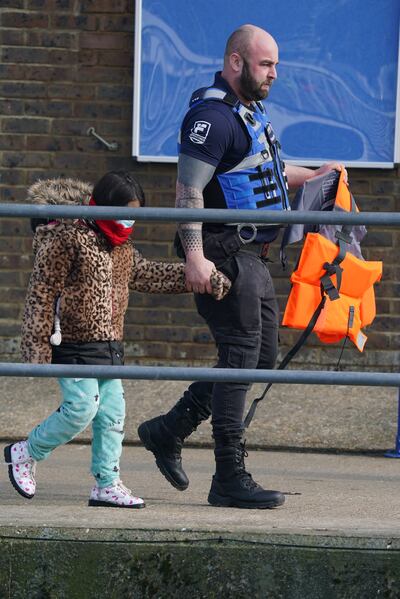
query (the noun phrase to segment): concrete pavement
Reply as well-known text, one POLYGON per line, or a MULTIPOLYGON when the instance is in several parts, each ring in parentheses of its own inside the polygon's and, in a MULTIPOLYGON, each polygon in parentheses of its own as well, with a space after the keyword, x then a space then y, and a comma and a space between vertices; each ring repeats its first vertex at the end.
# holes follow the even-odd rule
MULTIPOLYGON (((247 445, 262 450, 250 452, 249 466, 256 479, 270 487, 289 492, 285 508, 265 513, 251 512, 242 523, 246 532, 267 529, 291 530, 294 524, 297 534, 305 530, 324 530, 347 535, 360 530, 400 532, 400 459, 382 458, 384 449, 393 449, 397 430, 398 393, 394 388, 337 387, 298 385, 275 385, 261 404, 247 433, 247 445), (361 452, 360 456, 299 453, 305 451, 361 452), (278 448, 295 448, 296 452, 264 451, 278 448)), ((237 510, 214 510, 207 505, 206 499, 213 469, 212 451, 185 447, 184 460, 192 482, 187 492, 179 493, 168 484, 153 465, 152 456, 138 445, 137 425, 144 420, 169 409, 187 386, 185 382, 147 381, 124 381, 127 404, 126 430, 123 466, 124 481, 147 500, 149 507, 144 514, 122 515, 111 510, 106 521, 113 526, 123 521, 123 528, 134 518, 135 526, 162 529, 166 522, 176 530, 183 528, 217 529, 224 512, 223 530, 235 523, 237 510)), ((78 444, 60 448, 46 461, 39 464, 38 474, 39 486, 37 497, 29 503, 12 491, 3 468, 0 486, 0 525, 72 526, 75 517, 80 528, 88 522, 99 527, 104 525, 104 516, 84 506, 92 482, 89 474, 90 452, 90 429, 77 438, 78 444)), ((0 382, 0 440, 25 438, 30 429, 59 405, 60 395, 57 382, 53 379, 19 378, 1 377, 0 382)), ((211 428, 209 422, 202 424, 190 439, 190 447, 212 447, 211 428)), ((263 385, 254 385, 249 394, 250 400, 262 391, 263 385)))
MULTIPOLYGON (((36 496, 30 501, 18 495, 9 482, 5 465, 0 471, 0 527, 77 529, 102 535, 104 530, 120 530, 163 531, 172 534, 194 531, 216 534, 260 535, 265 538, 271 535, 306 536, 318 544, 324 539, 335 536, 335 543, 359 542, 362 538, 373 546, 383 547, 390 542, 392 548, 400 549, 400 461, 380 457, 270 451, 252 451, 245 462, 255 479, 266 487, 278 489, 286 493, 285 506, 272 510, 243 510, 211 507, 207 503, 207 496, 213 471, 213 455, 210 449, 184 448, 184 465, 190 479, 190 487, 184 492, 176 491, 161 475, 155 465, 151 454, 141 447, 124 447, 121 472, 124 483, 145 499, 147 507, 141 510, 87 508, 87 501, 93 481, 89 473, 90 459, 90 445, 69 444, 54 451, 50 458, 38 464, 37 475, 38 488, 36 496)), ((3 444, 0 449, 3 456, 3 444)))

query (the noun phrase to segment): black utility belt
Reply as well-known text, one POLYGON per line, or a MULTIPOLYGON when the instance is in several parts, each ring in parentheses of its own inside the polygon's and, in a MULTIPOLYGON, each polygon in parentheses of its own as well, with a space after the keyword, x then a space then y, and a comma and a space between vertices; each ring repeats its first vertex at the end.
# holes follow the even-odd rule
POLYGON ((269 242, 260 241, 256 241, 256 236, 260 229, 254 225, 250 225, 252 236, 247 238, 240 234, 249 225, 245 224, 236 225, 214 224, 205 223, 203 226, 203 244, 206 257, 213 261, 219 260, 231 256, 240 251, 250 252, 264 258, 266 257, 269 249, 269 242))
MULTIPOLYGON (((266 224, 244 223, 228 223, 224 224, 214 223, 203 223, 203 232, 217 234, 221 233, 236 234, 243 245, 251 244, 255 241, 258 234, 263 231, 268 232, 276 231, 283 226, 279 224, 266 224)), ((274 240, 275 238, 277 235, 274 235, 274 240)))
POLYGON ((256 241, 257 234, 261 231, 271 230, 271 227, 274 228, 282 226, 278 224, 266 224, 244 223, 230 223, 223 226, 236 230, 240 240, 244 245, 251 244, 256 241), (247 234, 251 234, 248 238, 247 234), (241 234, 244 233, 244 236, 241 234))

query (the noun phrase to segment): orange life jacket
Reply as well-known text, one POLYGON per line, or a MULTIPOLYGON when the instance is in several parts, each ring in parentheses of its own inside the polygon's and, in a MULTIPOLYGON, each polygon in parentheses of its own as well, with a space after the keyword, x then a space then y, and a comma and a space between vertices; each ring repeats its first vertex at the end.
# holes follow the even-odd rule
MULTIPOLYGON (((337 245, 319 233, 307 233, 297 267, 291 277, 292 286, 282 322, 284 326, 300 329, 306 329, 315 314, 317 318, 313 330, 323 343, 335 343, 348 336, 359 350, 363 351, 367 336, 361 331, 362 327, 371 324, 376 315, 374 290, 373 285, 382 277, 382 263, 377 261, 366 261, 357 257, 351 253, 351 248, 340 236, 337 245)), ((341 173, 334 206, 346 211, 358 210, 341 173)))
MULTIPOLYGON (((277 368, 281 370, 285 368, 301 348, 313 330, 324 343, 333 343, 349 337, 362 352, 367 338, 360 328, 373 322, 376 312, 373 284, 381 279, 383 263, 363 260, 359 244, 366 231, 364 226, 347 226, 325 225, 318 228, 319 232, 307 232, 307 226, 295 225, 286 229, 281 246, 281 255, 284 259, 284 250, 287 245, 298 241, 306 234, 303 248, 296 268, 291 277, 292 287, 288 300, 282 325, 304 330, 295 344, 284 357, 277 368)), ((311 184, 305 183, 298 192, 293 203, 295 209, 313 210, 330 208, 341 211, 358 211, 354 201, 344 180, 344 173, 338 174, 331 172, 325 175, 310 180, 311 184)), ((255 413, 258 403, 263 400, 272 385, 270 381, 261 395, 254 399, 244 421, 244 428, 248 427, 255 413)))

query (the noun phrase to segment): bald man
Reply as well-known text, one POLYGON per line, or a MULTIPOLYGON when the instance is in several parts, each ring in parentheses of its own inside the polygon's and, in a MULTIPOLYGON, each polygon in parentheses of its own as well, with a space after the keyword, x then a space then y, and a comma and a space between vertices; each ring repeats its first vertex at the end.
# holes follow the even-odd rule
MULTIPOLYGON (((254 224, 183 223, 178 227, 180 254, 185 257, 187 289, 194 292, 198 311, 208 325, 218 348, 217 368, 274 368, 278 349, 278 308, 267 260, 268 248, 278 235, 280 226, 257 224, 257 210, 289 210, 288 189, 298 187, 311 178, 342 167, 336 163, 327 164, 316 170, 285 165, 280 156, 280 147, 262 101, 266 99, 277 76, 278 48, 276 41, 269 33, 253 25, 244 25, 234 32, 227 41, 222 72, 216 73, 213 85, 193 93, 180 133, 176 206, 180 208, 198 208, 201 222, 201 208, 254 209, 254 224), (215 266, 226 274, 233 283, 230 293, 219 303, 210 294, 210 275, 215 266)), ((278 491, 265 490, 253 480, 244 463, 245 450, 242 442, 245 399, 249 385, 241 383, 208 383, 196 382, 190 386, 175 406, 166 414, 152 419, 139 426, 138 433, 146 448, 153 452, 160 471, 174 487, 183 491, 190 483, 182 467, 181 452, 183 442, 211 412, 215 450, 216 468, 208 498, 210 505, 243 508, 273 508, 284 504, 284 495, 278 491)))

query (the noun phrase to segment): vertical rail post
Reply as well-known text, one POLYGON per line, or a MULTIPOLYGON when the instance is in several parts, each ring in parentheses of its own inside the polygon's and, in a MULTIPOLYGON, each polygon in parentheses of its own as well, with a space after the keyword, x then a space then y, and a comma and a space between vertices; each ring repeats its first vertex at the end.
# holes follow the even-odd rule
POLYGON ((387 451, 384 455, 386 456, 384 457, 395 458, 400 458, 400 389, 399 387, 398 394, 398 415, 397 430, 397 434, 395 442, 395 449, 390 451, 387 451))

